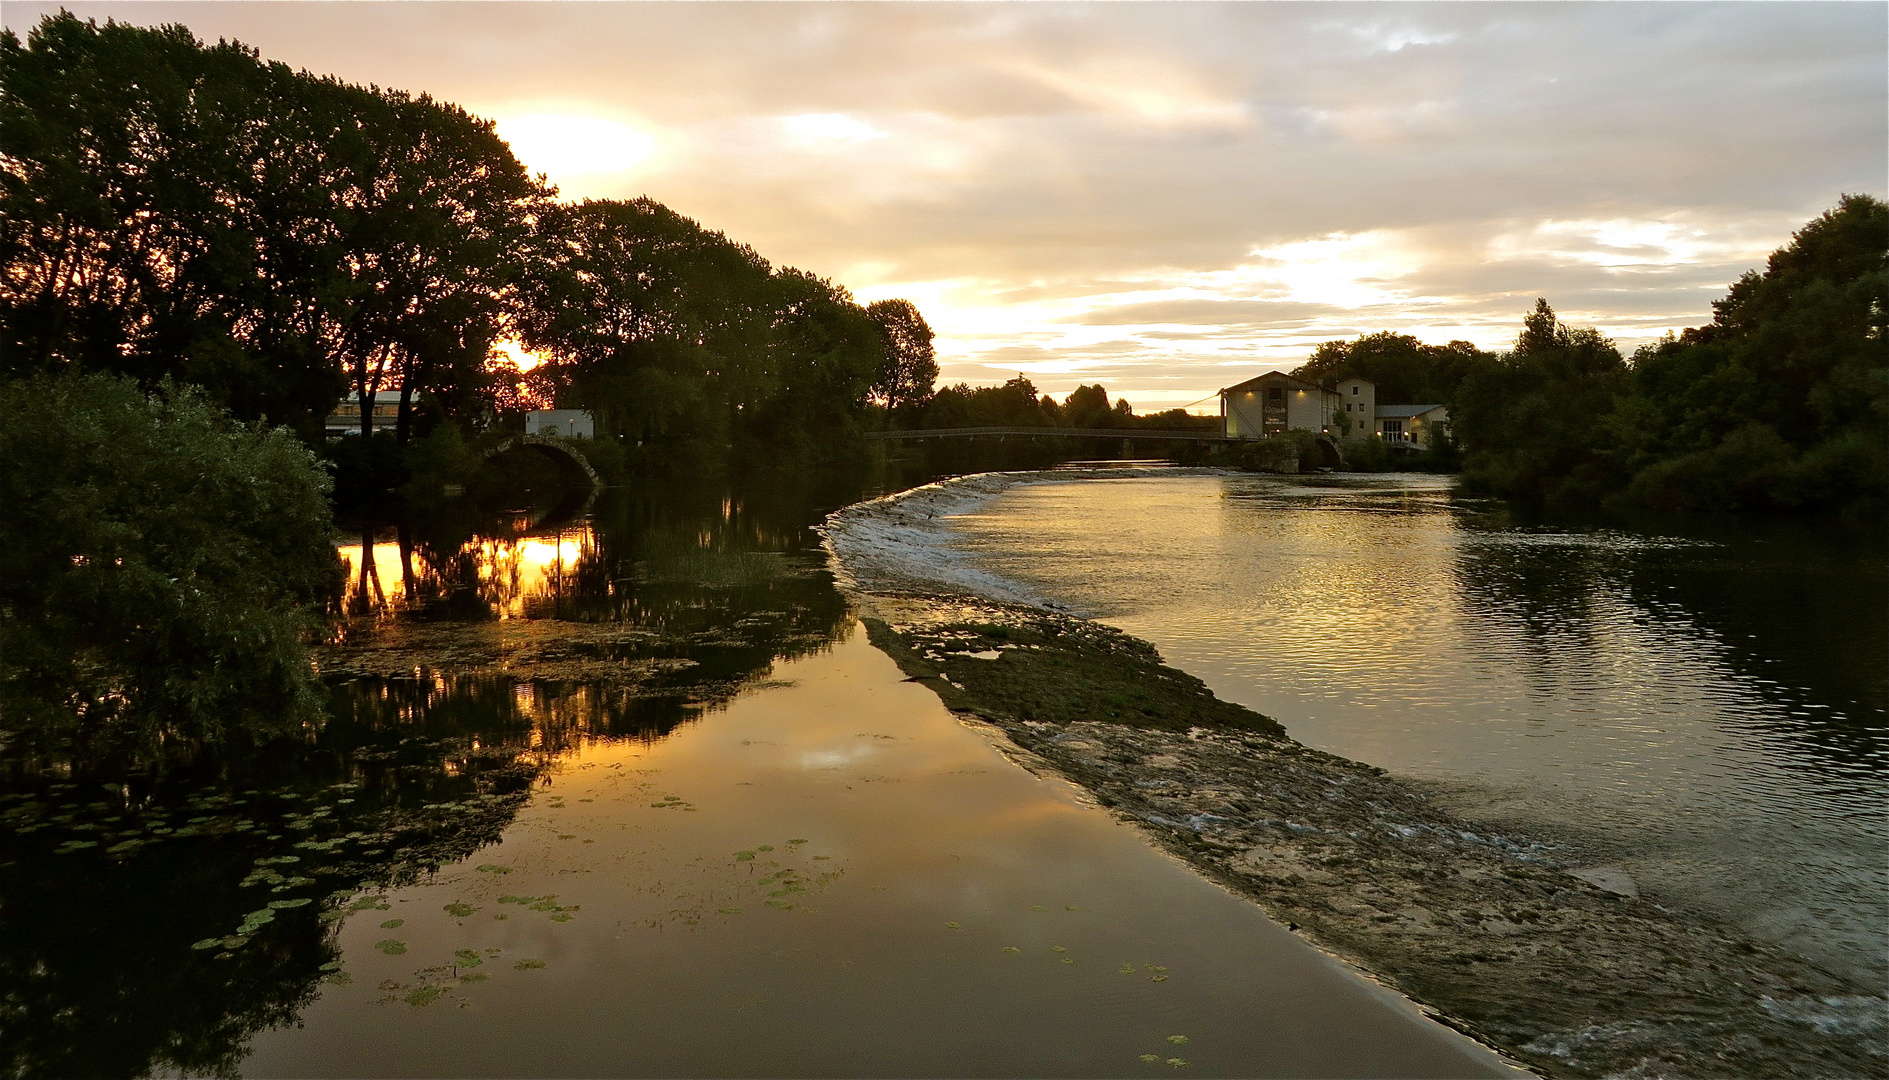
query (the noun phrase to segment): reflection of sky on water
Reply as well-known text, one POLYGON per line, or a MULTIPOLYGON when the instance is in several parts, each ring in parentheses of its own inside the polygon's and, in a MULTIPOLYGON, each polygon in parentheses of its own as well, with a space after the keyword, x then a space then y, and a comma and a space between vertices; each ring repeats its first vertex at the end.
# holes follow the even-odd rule
POLYGON ((1496 507, 1454 502, 1445 477, 1254 477, 1150 479, 1019 488, 958 523, 979 565, 1147 638, 1223 696, 1279 718, 1296 738, 1322 749, 1429 779, 1475 782, 1497 792, 1481 812, 1539 829, 1570 831, 1596 857, 1620 863, 1667 895, 1716 908, 1834 963, 1881 956, 1889 839, 1880 811, 1889 797, 1883 567, 1831 539, 1785 528, 1721 526, 1707 535, 1670 535, 1623 528, 1509 521, 1496 507))
POLYGON ((261 1076, 1147 1076, 1140 1054, 1185 1055, 1189 1073, 1216 1076, 1495 1076, 1489 1056, 1304 944, 1246 902, 1181 866, 1068 787, 1015 768, 856 632, 829 650, 780 664, 778 681, 734 700, 713 719, 653 740, 588 740, 571 748, 499 843, 387 897, 387 910, 358 911, 335 931, 351 982, 327 985, 298 1021, 255 1038, 243 1070, 261 1076), (463 950, 480 960, 482 981, 454 983, 449 965, 463 950), (420 1009, 402 999, 430 981, 453 989, 420 1009), (519 902, 552 896, 556 913, 519 902), (398 938, 398 955, 376 947, 398 938))
POLYGON ((585 562, 596 555, 596 536, 589 522, 577 522, 552 534, 509 538, 477 537, 454 552, 448 566, 437 565, 425 550, 394 540, 379 540, 365 547, 361 541, 336 545, 346 569, 350 610, 399 611, 423 591, 432 595, 470 587, 496 619, 532 618, 535 609, 568 589, 585 562))

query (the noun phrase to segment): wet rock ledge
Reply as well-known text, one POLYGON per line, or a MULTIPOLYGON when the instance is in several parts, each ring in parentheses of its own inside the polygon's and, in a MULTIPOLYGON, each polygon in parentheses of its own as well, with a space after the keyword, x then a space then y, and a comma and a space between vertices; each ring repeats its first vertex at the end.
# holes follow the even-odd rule
POLYGON ((1737 931, 1645 899, 1608 892, 1566 872, 1545 846, 1493 833, 1434 807, 1420 784, 1293 743, 1273 720, 1216 698, 1198 679, 1164 665, 1153 646, 1107 627, 1039 608, 902 590, 896 595, 856 592, 871 640, 965 720, 994 725, 1026 768, 1059 773, 1208 877, 1259 904, 1271 917, 1420 1002, 1441 1020, 1549 1077, 1875 1077, 1888 1073, 1878 995, 1737 931))

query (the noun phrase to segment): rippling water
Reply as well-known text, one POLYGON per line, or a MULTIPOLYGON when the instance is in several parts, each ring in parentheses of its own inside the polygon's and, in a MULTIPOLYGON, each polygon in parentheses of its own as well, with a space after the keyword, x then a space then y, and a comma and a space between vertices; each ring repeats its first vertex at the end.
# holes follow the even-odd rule
POLYGON ((1889 799, 1889 581, 1880 540, 1785 524, 1716 523, 1632 528, 1520 519, 1494 505, 1454 500, 1448 478, 1404 475, 1362 477, 1155 477, 1018 487, 955 523, 966 547, 982 567, 1149 640, 1221 695, 1278 718, 1303 743, 1445 785, 1463 811, 1563 841, 1569 857, 1615 885, 1718 914, 1826 964, 1881 985, 1889 936, 1889 799))

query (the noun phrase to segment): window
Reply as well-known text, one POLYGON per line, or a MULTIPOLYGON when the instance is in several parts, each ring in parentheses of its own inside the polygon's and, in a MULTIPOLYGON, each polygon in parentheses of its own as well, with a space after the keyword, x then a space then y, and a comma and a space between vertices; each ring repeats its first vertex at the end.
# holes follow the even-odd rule
POLYGON ((1284 392, 1282 387, 1272 387, 1268 389, 1268 401, 1281 402, 1284 400, 1284 392))
POLYGON ((1354 396, 1360 394, 1360 385, 1354 384, 1351 389, 1351 391, 1354 396))

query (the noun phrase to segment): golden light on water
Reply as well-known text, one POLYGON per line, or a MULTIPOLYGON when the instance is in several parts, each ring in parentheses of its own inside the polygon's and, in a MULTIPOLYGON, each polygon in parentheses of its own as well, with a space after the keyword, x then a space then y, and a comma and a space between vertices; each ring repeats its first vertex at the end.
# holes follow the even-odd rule
POLYGON ((361 543, 339 545, 338 550, 347 571, 347 594, 353 607, 388 613, 447 590, 474 587, 497 619, 527 618, 530 608, 563 592, 571 575, 594 553, 594 535, 587 526, 574 526, 556 534, 509 539, 479 539, 467 548, 477 573, 472 581, 445 581, 419 550, 412 551, 407 562, 397 541, 374 542, 363 560, 361 543), (418 597, 407 595, 410 586, 418 597), (357 602, 365 594, 366 604, 357 602))

